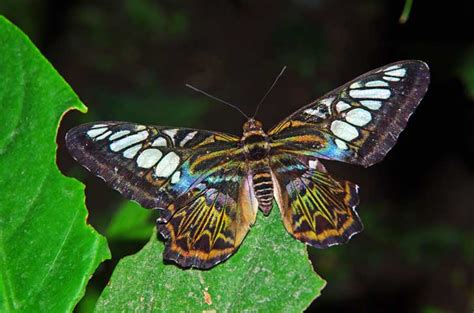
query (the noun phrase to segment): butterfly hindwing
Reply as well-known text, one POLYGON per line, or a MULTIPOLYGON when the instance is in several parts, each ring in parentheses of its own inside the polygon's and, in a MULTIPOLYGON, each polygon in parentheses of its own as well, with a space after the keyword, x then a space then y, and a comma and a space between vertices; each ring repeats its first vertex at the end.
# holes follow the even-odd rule
POLYGON ((165 259, 172 260, 184 267, 209 268, 231 256, 238 248, 251 226, 255 222, 258 205, 248 178, 241 168, 228 170, 223 169, 204 179, 201 183, 189 190, 189 195, 178 200, 170 210, 175 211, 172 217, 168 223, 159 223, 158 228, 160 232, 169 242, 166 247, 164 254, 165 259))
POLYGON ((275 198, 280 210, 285 227, 289 233, 297 239, 316 248, 325 248, 333 245, 345 243, 354 235, 362 231, 363 225, 354 208, 359 202, 357 185, 347 181, 338 181, 331 177, 320 162, 314 158, 303 156, 296 157, 283 154, 275 157, 272 166, 275 187, 275 198))
POLYGON ((426 92, 429 82, 429 70, 426 64, 420 61, 401 61, 376 69, 361 76, 329 93, 312 103, 295 112, 276 126, 269 132, 274 142, 272 147, 289 153, 342 161, 367 166, 379 162, 394 145, 400 133, 405 127, 408 119, 426 92))

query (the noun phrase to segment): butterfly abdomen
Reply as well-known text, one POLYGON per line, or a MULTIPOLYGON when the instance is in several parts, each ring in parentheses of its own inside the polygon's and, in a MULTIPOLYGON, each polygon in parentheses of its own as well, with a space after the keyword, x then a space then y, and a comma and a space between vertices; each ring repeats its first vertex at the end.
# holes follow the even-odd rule
POLYGON ((258 201, 260 207, 265 215, 269 213, 272 207, 273 199, 273 184, 271 176, 269 167, 265 166, 266 167, 261 167, 255 170, 252 177, 253 182, 254 192, 258 201))

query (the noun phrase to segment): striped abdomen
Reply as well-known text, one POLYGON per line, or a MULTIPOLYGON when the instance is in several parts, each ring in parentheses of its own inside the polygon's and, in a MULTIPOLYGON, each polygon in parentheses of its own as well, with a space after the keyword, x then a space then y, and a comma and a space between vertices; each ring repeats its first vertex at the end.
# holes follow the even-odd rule
POLYGON ((273 184, 270 172, 270 168, 267 166, 261 167, 254 171, 252 176, 254 191, 260 207, 265 215, 269 213, 272 207, 273 199, 273 184))

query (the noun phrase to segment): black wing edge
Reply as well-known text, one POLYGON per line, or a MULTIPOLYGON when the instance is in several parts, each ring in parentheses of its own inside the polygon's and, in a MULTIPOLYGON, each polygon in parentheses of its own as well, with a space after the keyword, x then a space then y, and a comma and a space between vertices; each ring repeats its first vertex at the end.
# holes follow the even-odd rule
POLYGON ((146 184, 142 184, 143 180, 136 176, 124 166, 114 166, 111 162, 113 154, 104 152, 99 150, 99 146, 87 138, 86 131, 90 129, 91 125, 100 124, 105 124, 111 126, 128 124, 132 128, 134 124, 120 122, 100 121, 77 126, 69 130, 65 135, 66 146, 71 156, 82 166, 90 172, 101 179, 114 189, 120 193, 126 198, 136 202, 145 208, 156 209, 160 209, 156 193, 156 187, 146 184))
MULTIPOLYGON (((380 141, 368 146, 366 151, 361 151, 364 156, 359 161, 362 166, 369 167, 381 161, 386 155, 395 145, 401 133, 405 128, 411 115, 420 103, 427 91, 430 81, 430 73, 428 65, 424 62, 419 60, 405 60, 389 64, 372 71, 374 73, 388 67, 401 64, 411 71, 404 79, 402 83, 397 84, 397 89, 391 89, 396 91, 398 94, 387 102, 396 103, 392 105, 392 110, 403 104, 403 109, 394 114, 394 120, 387 124, 379 126, 379 134, 384 133, 380 141)), ((362 75, 345 85, 348 86, 359 79, 362 75)))

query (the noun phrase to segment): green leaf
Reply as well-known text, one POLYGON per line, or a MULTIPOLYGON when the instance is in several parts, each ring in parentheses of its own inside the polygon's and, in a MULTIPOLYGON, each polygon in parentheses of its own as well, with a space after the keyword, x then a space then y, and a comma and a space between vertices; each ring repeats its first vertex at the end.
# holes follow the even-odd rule
POLYGON ((319 293, 326 283, 314 272, 308 259, 305 246, 291 237, 284 229, 279 213, 274 209, 268 218, 259 214, 257 222, 250 231, 238 252, 227 261, 207 271, 193 269, 184 270, 173 264, 164 265, 162 258, 164 246, 154 235, 146 246, 138 254, 122 259, 117 266, 108 285, 100 297, 95 312, 122 312, 126 311, 145 312, 190 312, 204 311, 231 312, 251 311, 274 312, 299 312, 305 309, 319 293))
POLYGON ((106 235, 109 240, 147 240, 152 232, 155 224, 151 219, 153 212, 152 210, 144 209, 138 204, 132 201, 125 201, 119 208, 117 212, 114 216, 107 229, 106 235))
POLYGON ((2 50, 0 57, 0 113, 0 241, 0 312, 60 312, 71 311, 84 293, 86 283, 99 264, 110 255, 105 238, 97 234, 93 228, 86 224, 87 214, 84 203, 84 186, 76 180, 64 177, 55 165, 56 151, 56 135, 59 121, 67 110, 78 109, 84 112, 86 108, 66 83, 23 33, 4 18, 0 16, 0 43, 2 50))

